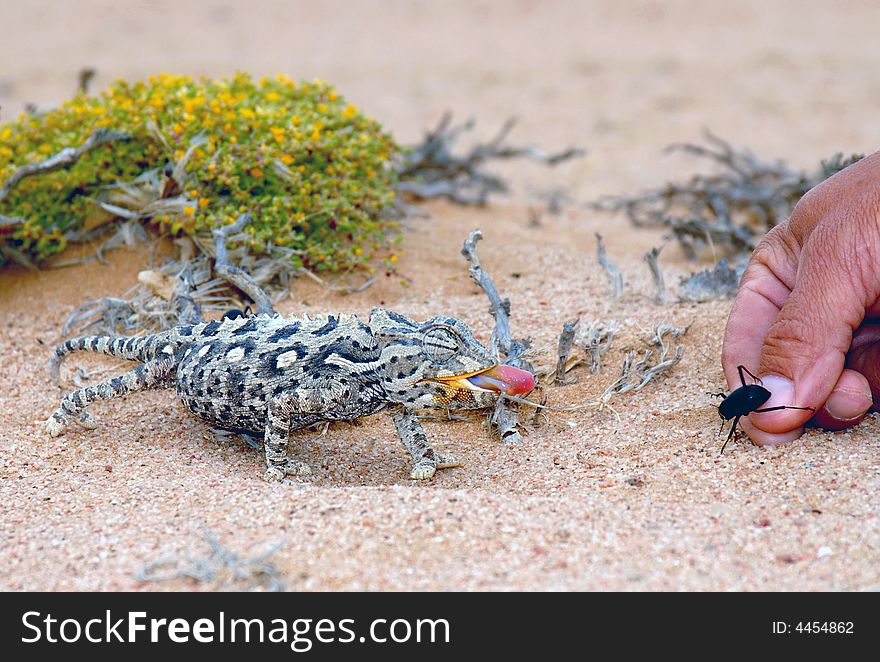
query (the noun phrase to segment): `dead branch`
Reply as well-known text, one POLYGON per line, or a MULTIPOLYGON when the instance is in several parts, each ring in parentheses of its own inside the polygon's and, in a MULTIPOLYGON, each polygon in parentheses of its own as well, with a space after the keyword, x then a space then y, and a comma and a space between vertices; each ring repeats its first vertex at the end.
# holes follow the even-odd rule
POLYGON ((39 163, 25 165, 18 168, 0 189, 0 202, 2 202, 19 183, 27 177, 44 174, 66 168, 76 163, 82 156, 90 151, 116 141, 126 141, 132 138, 128 135, 103 128, 94 131, 83 144, 76 148, 68 147, 63 149, 58 153, 39 163))
POLYGON ((658 263, 658 257, 663 248, 663 245, 653 248, 643 256, 648 265, 651 272, 652 278, 655 284, 655 293, 653 299, 654 303, 658 305, 664 304, 666 300, 666 291, 664 278, 658 263))
POLYGON ((286 590, 283 574, 275 565, 270 562, 270 558, 285 544, 286 540, 281 540, 269 546, 265 551, 249 558, 225 548, 218 540, 203 524, 201 528, 202 537, 208 548, 208 554, 203 556, 188 555, 182 558, 165 558, 145 564, 137 576, 138 581, 157 582, 179 579, 188 579, 198 583, 211 584, 213 590, 245 590, 260 588, 272 592, 286 590))
MULTIPOLYGON (((492 354, 505 364, 532 371, 531 365, 523 357, 530 344, 527 340, 511 339, 509 327, 510 303, 509 299, 502 299, 489 275, 480 264, 476 248, 477 242, 482 239, 482 233, 478 229, 471 232, 464 244, 461 252, 470 264, 469 272, 474 281, 486 295, 490 302, 490 312, 495 320, 490 342, 492 354)), ((518 428, 518 413, 508 405, 504 396, 498 399, 491 421, 497 428, 503 441, 509 444, 522 442, 518 428)))
POLYGON ((733 298, 736 294, 739 282, 746 265, 744 260, 735 268, 730 267, 728 258, 722 258, 716 265, 693 274, 689 277, 681 280, 678 287, 679 298, 684 301, 704 302, 716 299, 726 299, 733 298))
POLYGON ((830 176, 861 158, 858 154, 845 159, 840 153, 821 163, 814 172, 797 171, 780 162, 763 161, 746 150, 736 149, 707 130, 704 134, 705 145, 677 144, 669 146, 665 152, 680 152, 710 161, 718 172, 695 175, 687 182, 671 182, 660 188, 648 190, 637 194, 605 197, 589 205, 592 209, 614 212, 624 212, 633 224, 640 227, 658 225, 667 227, 689 257, 695 258, 707 247, 713 250, 719 248, 729 254, 750 253, 759 239, 774 226, 789 216, 795 204, 809 190, 830 176))
POLYGON ((600 264, 612 279, 613 291, 613 297, 616 301, 622 296, 624 289, 624 283, 622 274, 618 268, 612 264, 607 255, 603 238, 601 234, 596 233, 598 258, 600 264))
POLYGON ((602 356, 610 350, 615 334, 620 329, 620 324, 616 319, 606 324, 591 323, 587 328, 580 341, 580 345, 585 355, 591 373, 595 375, 600 373, 602 356))
POLYGON ((563 330, 558 340, 557 355, 558 356, 556 368, 554 375, 554 382, 561 385, 569 384, 577 382, 577 378, 565 375, 569 368, 567 364, 575 338, 576 332, 580 319, 576 318, 563 324, 563 330))
POLYGON ((509 328, 510 300, 501 298, 489 274, 482 268, 477 254, 476 243, 484 237, 480 230, 474 230, 469 235, 463 246, 461 253, 470 263, 469 273, 476 284, 486 295, 490 302, 490 312, 495 320, 495 326, 491 335, 490 348, 496 358, 503 356, 509 357, 512 345, 509 328))
POLYGON ((586 153, 583 149, 572 147, 553 154, 531 146, 515 147, 505 144, 505 140, 515 124, 515 120, 509 119, 494 138, 486 143, 478 144, 465 154, 456 156, 453 149, 460 136, 474 127, 474 121, 470 120, 458 126, 451 126, 452 115, 447 111, 436 128, 427 132, 422 142, 409 150, 404 156, 398 166, 400 192, 417 200, 444 197, 457 204, 485 206, 491 194, 508 192, 508 185, 503 179, 486 171, 484 165, 494 160, 524 158, 553 166, 586 153))
POLYGON ((219 276, 236 287, 248 296, 254 303, 258 314, 272 314, 274 310, 272 300, 247 272, 229 263, 226 242, 228 238, 236 233, 242 232, 246 226, 252 222, 251 214, 245 213, 239 216, 233 224, 220 228, 216 228, 212 231, 215 242, 215 270, 219 276))

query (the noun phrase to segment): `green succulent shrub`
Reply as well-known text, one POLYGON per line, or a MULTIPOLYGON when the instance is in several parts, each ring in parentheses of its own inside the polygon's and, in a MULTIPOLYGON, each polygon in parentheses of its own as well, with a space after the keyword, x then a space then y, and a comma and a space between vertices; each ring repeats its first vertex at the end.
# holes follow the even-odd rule
POLYGON ((231 78, 211 79, 162 74, 136 83, 119 81, 97 96, 81 94, 49 112, 26 114, 0 128, 0 186, 23 165, 40 163, 65 148, 77 148, 99 129, 126 134, 127 140, 117 140, 87 152, 70 167, 23 178, 0 203, 0 250, 0 265, 13 253, 39 264, 88 230, 116 219, 136 218, 156 224, 169 233, 197 236, 234 221, 241 212, 249 211, 255 218, 242 242, 250 255, 283 255, 296 268, 334 271, 365 263, 388 243, 393 222, 386 212, 394 197, 396 174, 392 164, 399 151, 391 136, 323 81, 296 82, 285 76, 255 80, 241 72, 231 78))

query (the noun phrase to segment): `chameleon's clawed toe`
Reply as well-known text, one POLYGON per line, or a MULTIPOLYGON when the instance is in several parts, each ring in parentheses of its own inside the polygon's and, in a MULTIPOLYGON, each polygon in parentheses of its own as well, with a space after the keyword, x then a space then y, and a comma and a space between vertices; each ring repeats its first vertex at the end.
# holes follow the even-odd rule
POLYGON ((265 477, 266 481, 282 481, 287 475, 296 476, 304 476, 311 475, 312 471, 308 464, 297 460, 289 459, 284 465, 274 465, 269 467, 266 472, 265 477))
POLYGON ((264 477, 267 482, 279 482, 285 478, 285 473, 282 468, 275 466, 269 466, 266 471, 264 477))
POLYGON ((290 459, 283 468, 286 475, 303 476, 311 475, 312 471, 309 465, 301 461, 290 459))
POLYGON ((437 469, 444 469, 448 468, 461 467, 462 463, 455 455, 449 454, 439 454, 436 456, 437 466, 436 464, 437 469))
POLYGON ((414 466, 411 472, 411 479, 416 480, 425 480, 431 478, 436 473, 437 465, 435 461, 431 460, 423 460, 414 466))
POLYGON ((98 425, 89 413, 84 410, 77 419, 77 423, 83 428, 88 430, 92 430, 97 429, 98 425))
POLYGON ((51 437, 56 437, 62 435, 66 428, 64 420, 59 420, 53 415, 46 420, 46 430, 51 437))

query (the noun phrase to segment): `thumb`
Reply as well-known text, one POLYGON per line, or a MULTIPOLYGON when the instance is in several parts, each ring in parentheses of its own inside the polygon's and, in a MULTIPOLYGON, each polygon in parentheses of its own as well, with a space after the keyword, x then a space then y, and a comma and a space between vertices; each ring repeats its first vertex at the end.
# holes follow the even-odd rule
MULTIPOLYGON (((858 226, 857 219, 847 219, 844 227, 838 219, 826 219, 811 234, 803 246, 793 289, 769 329, 760 354, 759 373, 772 395, 762 409, 783 405, 814 408, 818 412, 825 404, 842 375, 853 332, 863 320, 868 298, 877 296, 868 290, 873 288, 871 271, 868 267, 876 246, 854 231, 858 226)), ((767 433, 781 433, 793 430, 804 424, 814 414, 809 411, 786 409, 774 412, 749 416, 751 424, 767 433)))

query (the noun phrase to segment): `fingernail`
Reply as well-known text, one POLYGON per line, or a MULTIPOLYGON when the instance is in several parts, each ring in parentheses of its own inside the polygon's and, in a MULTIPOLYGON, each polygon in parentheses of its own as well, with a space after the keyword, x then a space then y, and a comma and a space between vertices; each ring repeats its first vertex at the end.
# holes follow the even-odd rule
POLYGON ((870 394, 856 390, 840 389, 835 389, 831 394, 827 400, 824 408, 830 416, 841 421, 849 421, 860 417, 869 409, 872 404, 872 399, 870 394))
POLYGON ((783 377, 776 375, 769 375, 761 377, 764 388, 770 391, 771 395, 767 402, 760 407, 765 408, 783 405, 798 405, 794 402, 795 394, 795 388, 794 383, 783 377))

